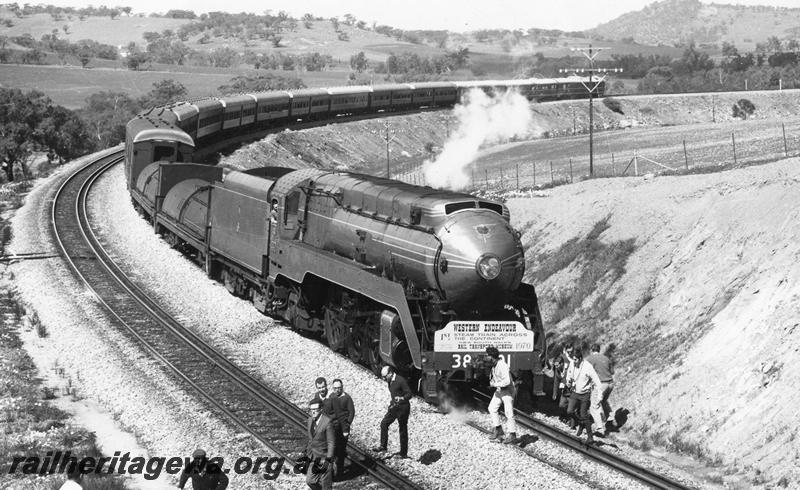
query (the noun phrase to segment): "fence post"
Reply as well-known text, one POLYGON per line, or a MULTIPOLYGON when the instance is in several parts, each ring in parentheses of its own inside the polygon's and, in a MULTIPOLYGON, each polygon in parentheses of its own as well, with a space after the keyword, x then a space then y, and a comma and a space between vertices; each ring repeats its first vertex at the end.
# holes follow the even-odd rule
POLYGON ((732 138, 732 147, 733 151, 734 165, 737 165, 737 160, 735 142, 735 136, 733 130, 731 134, 732 138))
POLYGON ((518 191, 520 190, 519 181, 519 165, 517 162, 516 167, 516 190, 518 191))
POLYGON ((614 176, 616 175, 615 170, 615 163, 614 154, 612 151, 611 156, 612 172, 612 176, 614 176))
POLYGON ((784 156, 787 157, 788 157, 788 149, 786 137, 785 127, 785 123, 782 123, 783 138, 784 146, 784 156))
POLYGON ((638 156, 636 148, 634 151, 634 175, 637 176, 638 176, 638 156))
POLYGON ((573 172, 572 159, 571 156, 569 160, 570 174, 570 183, 573 183, 573 172))
POLYGON ((550 166, 551 184, 552 185, 554 181, 553 165, 552 161, 549 162, 550 166))
POLYGON ((683 141, 683 146, 685 161, 685 167, 687 171, 689 167, 688 164, 688 156, 687 152, 685 138, 683 141))

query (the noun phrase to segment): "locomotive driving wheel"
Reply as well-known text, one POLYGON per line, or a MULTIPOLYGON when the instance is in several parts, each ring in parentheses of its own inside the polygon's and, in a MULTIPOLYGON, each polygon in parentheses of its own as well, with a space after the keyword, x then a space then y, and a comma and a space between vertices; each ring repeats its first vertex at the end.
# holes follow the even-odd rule
POLYGON ((344 347, 347 334, 347 329, 344 323, 338 320, 333 310, 328 307, 324 307, 324 317, 323 321, 325 334, 327 342, 330 348, 335 351, 339 351, 344 347))

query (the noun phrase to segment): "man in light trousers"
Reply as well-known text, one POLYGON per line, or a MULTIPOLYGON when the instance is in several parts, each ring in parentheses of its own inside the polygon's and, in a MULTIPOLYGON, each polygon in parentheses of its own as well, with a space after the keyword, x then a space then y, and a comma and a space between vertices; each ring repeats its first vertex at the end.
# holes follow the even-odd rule
POLYGON ((515 387, 512 381, 508 365, 500 355, 498 350, 495 346, 486 347, 486 352, 488 356, 489 363, 492 367, 490 379, 490 386, 494 387, 495 391, 489 406, 489 411, 494 429, 493 436, 489 439, 494 442, 505 442, 507 445, 516 441, 516 428, 513 405, 515 393, 515 387), (504 410, 507 421, 507 427, 509 434, 507 438, 503 441, 503 431, 500 419, 499 410, 501 403, 504 407, 504 410))
POLYGON ((591 349, 592 353, 584 359, 592 365, 600 380, 600 385, 592 389, 590 412, 595 424, 596 435, 604 437, 608 435, 607 423, 609 414, 611 413, 609 398, 614 386, 613 381, 614 367, 610 359, 605 355, 600 353, 600 344, 594 343, 591 349))

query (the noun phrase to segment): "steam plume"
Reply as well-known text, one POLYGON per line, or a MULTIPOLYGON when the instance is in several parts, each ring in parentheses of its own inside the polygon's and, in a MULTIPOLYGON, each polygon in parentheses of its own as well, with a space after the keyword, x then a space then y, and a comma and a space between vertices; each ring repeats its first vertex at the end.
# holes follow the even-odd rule
POLYGON ((423 164, 427 184, 437 188, 462 189, 469 184, 470 179, 465 170, 467 166, 475 160, 482 145, 500 142, 513 137, 525 135, 529 132, 532 118, 527 99, 515 91, 508 91, 489 97, 483 90, 475 88, 465 94, 465 102, 456 106, 453 111, 458 120, 458 126, 445 143, 442 151, 433 161, 427 160, 423 164))

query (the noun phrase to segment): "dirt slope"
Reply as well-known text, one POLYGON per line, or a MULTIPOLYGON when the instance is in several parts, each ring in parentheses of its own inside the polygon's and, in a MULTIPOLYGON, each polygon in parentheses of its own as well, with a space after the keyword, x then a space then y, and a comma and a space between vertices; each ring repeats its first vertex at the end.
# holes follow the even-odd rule
MULTIPOLYGON (((800 317, 796 303, 800 297, 800 160, 795 158, 767 165, 714 174, 662 178, 596 180, 554 189, 539 197, 508 201, 516 226, 527 230, 524 236, 529 260, 534 257, 530 274, 560 252, 569 240, 585 236, 597 223, 607 219, 607 227, 596 239, 606 247, 633 238, 636 249, 625 259, 624 272, 614 281, 610 270, 597 275, 596 286, 574 312, 554 327, 560 333, 576 333, 589 341, 617 344, 618 367, 615 406, 629 409, 631 427, 673 447, 745 470, 752 482, 769 481, 800 485, 800 442, 797 437, 798 372, 791 367, 797 362, 800 345, 800 317), (606 298, 607 319, 597 307, 598 297, 606 298)), ((546 318, 552 318, 561 295, 577 295, 575 278, 593 266, 585 254, 578 254, 538 286, 546 318)))

